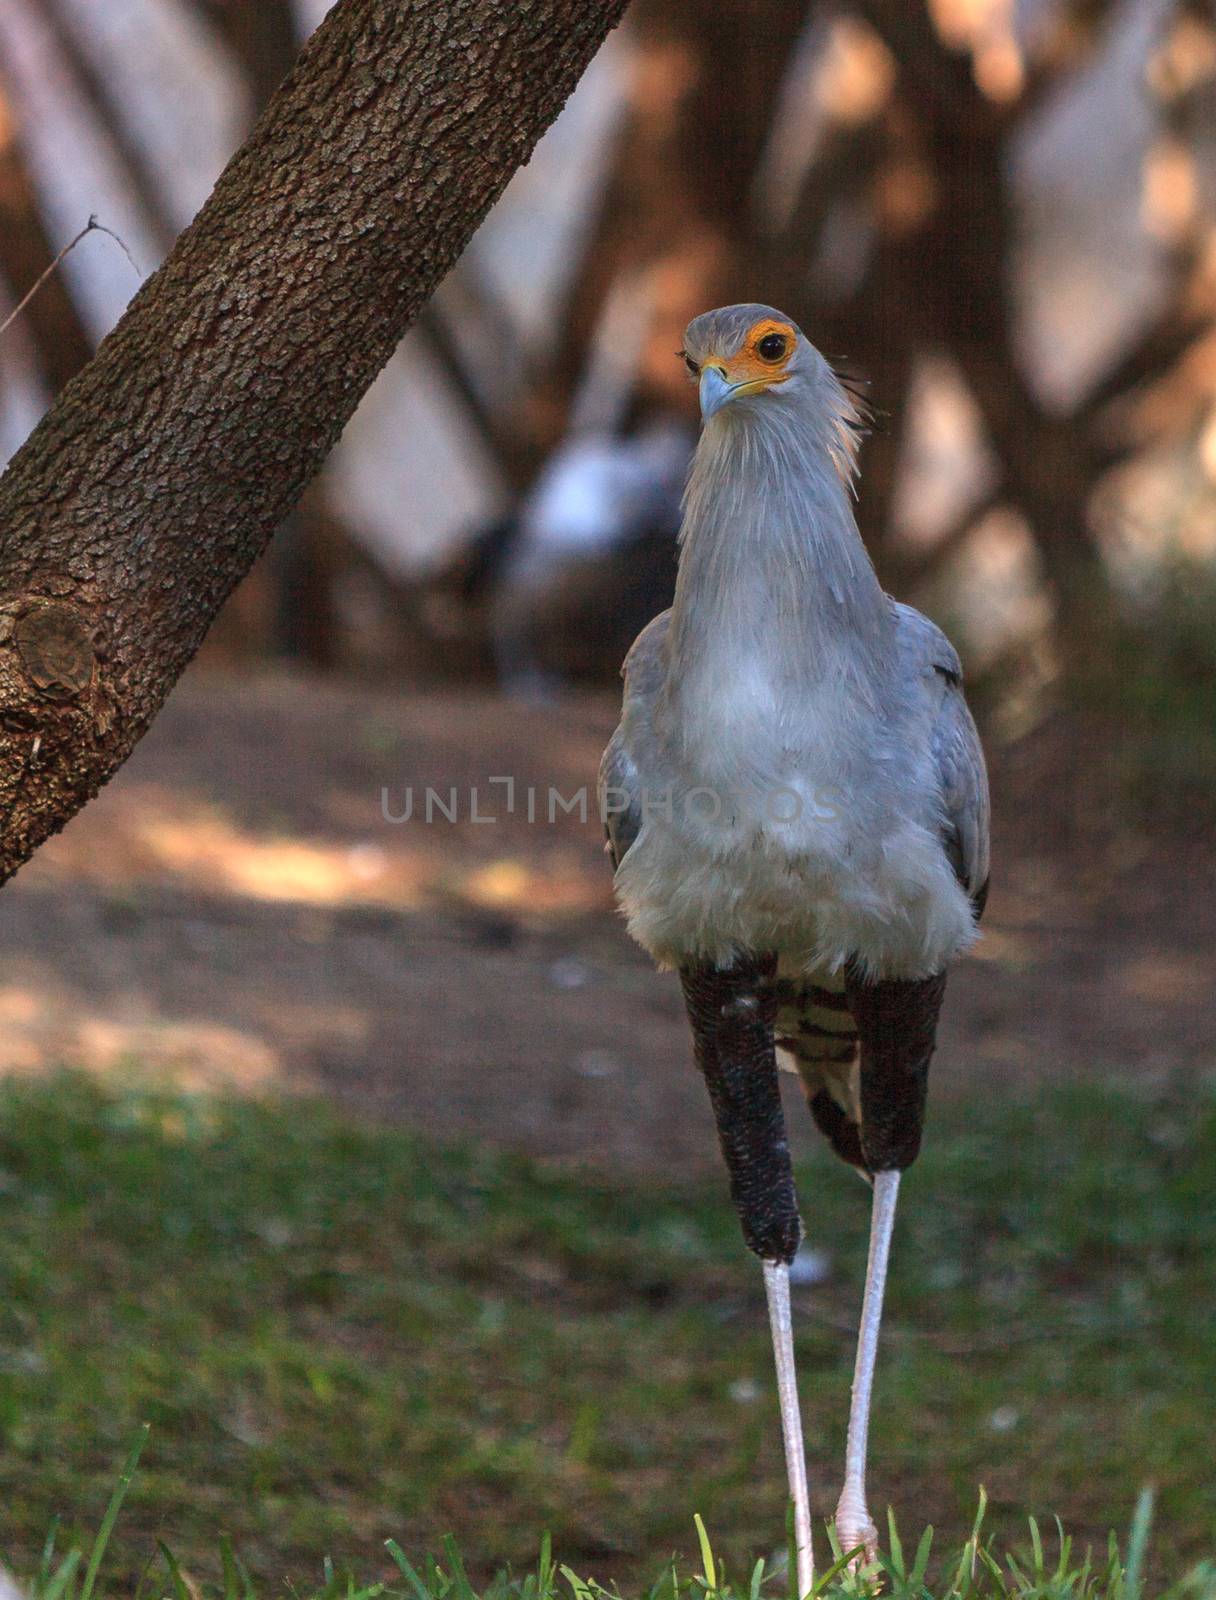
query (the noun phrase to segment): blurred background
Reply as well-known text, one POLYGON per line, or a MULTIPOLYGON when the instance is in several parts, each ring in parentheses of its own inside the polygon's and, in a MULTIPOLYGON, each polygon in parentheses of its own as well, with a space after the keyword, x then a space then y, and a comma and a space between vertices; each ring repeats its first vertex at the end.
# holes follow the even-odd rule
MULTIPOLYGON (((199 1562, 222 1527, 266 1574, 457 1529, 474 1566, 527 1557, 547 1524, 569 1560, 627 1581, 688 1540, 695 1509, 739 1561, 779 1544, 782 1474, 756 1287, 735 1239, 676 992, 622 936, 594 816, 546 806, 592 782, 629 640, 671 598, 681 485, 696 432, 695 394, 675 353, 692 314, 740 298, 777 304, 825 351, 871 411, 857 517, 885 586, 940 620, 960 645, 993 767, 996 863, 985 940, 953 981, 925 1176, 909 1189, 875 1440, 875 1501, 953 1532, 968 1527, 981 1478, 1009 1526, 1029 1507, 1101 1539, 1149 1478, 1161 1485, 1166 1567, 1210 1549, 1216 1117, 1216 30, 1209 0, 638 0, 364 402, 327 467, 219 620, 199 660, 121 776, 5 890, 0 926, 0 1211, 0 1489, 12 1511, 0 1547, 35 1550, 53 1512, 86 1520, 135 1421, 158 1424, 128 1557, 151 1528, 199 1562), (422 818, 425 787, 457 797, 454 820, 422 818)), ((325 10, 324 0, 0 0, 0 321, 92 214, 101 222, 0 337, 0 457, 8 458, 167 251, 325 10)), ((815 1147, 791 1101, 810 1227, 800 1304, 817 1499, 831 1509, 864 1244, 859 1187, 815 1147)))

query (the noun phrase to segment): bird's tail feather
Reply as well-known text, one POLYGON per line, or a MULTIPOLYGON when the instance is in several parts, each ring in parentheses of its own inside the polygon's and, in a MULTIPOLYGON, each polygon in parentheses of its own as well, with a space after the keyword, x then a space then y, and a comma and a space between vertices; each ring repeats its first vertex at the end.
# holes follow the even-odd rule
POLYGON ((799 1074, 814 1121, 837 1154, 851 1165, 864 1168, 860 1142, 859 1053, 856 1027, 844 991, 842 975, 818 973, 812 976, 779 975, 776 981, 778 1000, 776 1039, 781 1065, 799 1074))

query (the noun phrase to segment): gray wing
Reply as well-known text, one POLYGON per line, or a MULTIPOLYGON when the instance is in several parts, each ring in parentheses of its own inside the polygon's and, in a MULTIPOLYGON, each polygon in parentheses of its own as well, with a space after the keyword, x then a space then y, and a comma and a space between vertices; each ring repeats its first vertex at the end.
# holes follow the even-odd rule
POLYGON ((934 753, 939 771, 944 815, 944 842, 955 872, 975 905, 977 919, 982 914, 987 897, 990 866, 990 802, 986 767, 977 731, 959 682, 948 684, 934 732, 934 753))
POLYGON ((621 720, 601 758, 597 787, 600 814, 604 822, 607 849, 615 870, 637 837, 642 821, 642 787, 638 767, 638 748, 649 735, 648 710, 661 681, 664 669, 664 647, 667 639, 670 610, 658 615, 639 635, 627 655, 621 671, 625 683, 621 720))
POLYGON ((600 764, 597 789, 600 813, 604 826, 607 850, 615 870, 636 838, 640 828, 640 809, 638 775, 618 727, 605 750, 600 764))
POLYGON ((955 873, 975 904, 977 919, 982 913, 988 890, 990 847, 990 803, 987 773, 980 740, 963 692, 961 663, 953 646, 937 626, 913 608, 892 602, 900 638, 916 669, 930 680, 931 703, 935 708, 930 729, 931 751, 937 770, 942 811, 942 840, 955 873))

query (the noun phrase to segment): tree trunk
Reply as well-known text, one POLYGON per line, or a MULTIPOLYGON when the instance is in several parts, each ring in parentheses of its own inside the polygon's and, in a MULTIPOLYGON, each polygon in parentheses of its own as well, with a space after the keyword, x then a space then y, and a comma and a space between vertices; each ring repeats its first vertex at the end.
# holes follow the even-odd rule
POLYGON ((359 400, 493 201, 559 109, 626 0, 339 0, 163 267, 136 296, 124 318, 13 459, 0 489, 0 882, 91 797, 127 756, 198 646, 220 606, 322 462, 359 400))
MULTIPOLYGON (((239 658, 270 654, 325 670, 337 666, 339 655, 333 587, 340 554, 353 539, 326 490, 327 474, 322 470, 275 532, 267 562, 249 573, 220 614, 208 645, 228 649, 239 658)), ((293 66, 300 45, 292 0, 199 0, 201 14, 233 57, 248 90, 251 124, 260 115, 293 66)))

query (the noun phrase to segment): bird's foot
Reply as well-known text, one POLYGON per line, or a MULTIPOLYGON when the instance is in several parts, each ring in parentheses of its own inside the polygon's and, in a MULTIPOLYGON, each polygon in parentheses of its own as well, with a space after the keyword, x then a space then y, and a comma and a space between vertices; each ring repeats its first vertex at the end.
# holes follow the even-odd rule
POLYGON ((846 1483, 838 1502, 835 1515, 835 1527, 841 1554, 859 1551, 863 1554, 854 1555, 848 1566, 856 1574, 875 1564, 878 1550, 877 1529, 867 1510, 864 1493, 858 1485, 846 1483))

